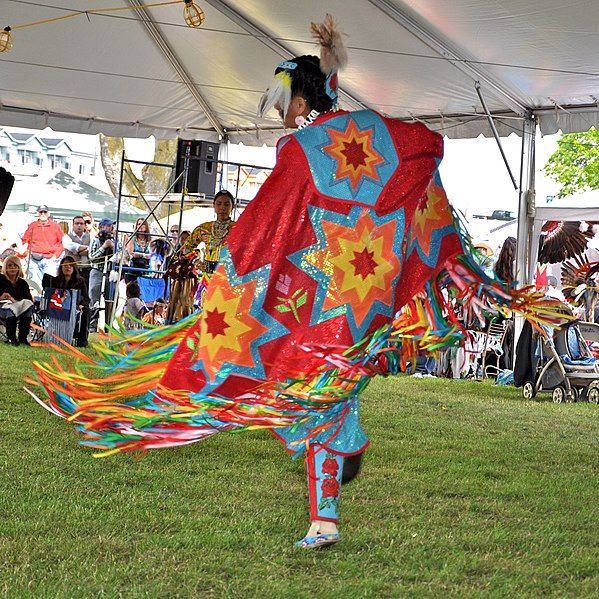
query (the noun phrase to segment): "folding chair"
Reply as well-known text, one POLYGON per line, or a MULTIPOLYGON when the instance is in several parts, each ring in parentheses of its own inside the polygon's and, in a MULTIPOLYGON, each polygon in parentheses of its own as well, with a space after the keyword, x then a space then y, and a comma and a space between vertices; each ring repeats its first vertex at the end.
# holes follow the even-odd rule
POLYGON ((137 281, 140 287, 141 293, 141 298, 149 309, 152 307, 155 300, 161 297, 166 299, 166 283, 164 279, 152 278, 138 277, 137 281))
POLYGON ((74 332, 77 325, 78 313, 79 291, 72 289, 58 289, 49 287, 43 290, 45 291, 40 304, 40 308, 44 315, 45 327, 48 336, 47 341, 51 342, 54 337, 59 337, 69 344, 73 343, 74 332))
MULTIPOLYGON (((39 296, 41 295, 42 291, 36 283, 28 279, 26 280, 34 294, 34 306, 31 318, 31 327, 28 339, 31 342, 40 342, 43 340, 45 332, 45 324, 43 319, 43 315, 40 311, 40 301, 39 296)), ((0 341, 7 341, 5 324, 5 320, 0 316, 0 341)))
POLYGON ((499 359, 503 354, 503 343, 506 332, 506 320, 497 321, 494 317, 489 323, 487 330, 482 332, 484 336, 484 344, 482 354, 482 377, 483 379, 488 377, 487 369, 495 368, 498 373, 499 369, 499 359), (497 364, 486 366, 487 354, 492 351, 497 358, 497 364))

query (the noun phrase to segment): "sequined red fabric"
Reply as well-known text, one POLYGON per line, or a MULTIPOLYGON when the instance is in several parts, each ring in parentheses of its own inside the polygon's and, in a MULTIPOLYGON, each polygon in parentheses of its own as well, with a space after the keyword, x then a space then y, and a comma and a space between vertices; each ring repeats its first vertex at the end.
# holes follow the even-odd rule
POLYGON ((204 315, 191 330, 175 354, 160 384, 165 388, 235 398, 251 390, 263 380, 280 381, 299 376, 315 357, 298 349, 304 344, 316 343, 347 347, 391 320, 396 312, 417 293, 448 258, 462 250, 436 169, 442 156, 442 138, 419 124, 409 124, 385 118, 368 110, 355 113, 338 112, 319 117, 313 125, 279 141, 277 165, 255 198, 247 207, 228 238, 228 247, 208 289, 204 306, 204 315))

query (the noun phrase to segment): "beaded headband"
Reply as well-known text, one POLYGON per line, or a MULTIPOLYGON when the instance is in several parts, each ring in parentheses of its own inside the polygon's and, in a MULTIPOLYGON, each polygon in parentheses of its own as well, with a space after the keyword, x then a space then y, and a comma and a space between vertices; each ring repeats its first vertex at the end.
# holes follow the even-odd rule
MULTIPOLYGON (((332 99, 333 109, 337 109, 338 97, 338 80, 337 73, 347 62, 347 53, 342 40, 342 34, 338 29, 331 15, 327 14, 324 23, 320 24, 312 23, 311 28, 312 34, 320 46, 320 70, 326 75, 325 86, 325 93, 332 99)), ((258 105, 258 116, 262 117, 278 103, 285 119, 292 97, 291 91, 293 76, 299 65, 293 60, 285 60, 279 64, 272 83, 263 95, 258 105)))

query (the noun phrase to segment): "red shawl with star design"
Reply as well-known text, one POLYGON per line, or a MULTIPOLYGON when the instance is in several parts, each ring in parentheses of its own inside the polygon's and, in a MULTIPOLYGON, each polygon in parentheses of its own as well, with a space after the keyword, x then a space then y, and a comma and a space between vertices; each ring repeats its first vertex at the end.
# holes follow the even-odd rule
MULTIPOLYGON (((297 347, 324 342, 347 347, 391 320, 394 314, 416 294, 445 260, 462 249, 443 190, 432 179, 442 155, 442 138, 422 125, 414 125, 379 117, 388 129, 392 147, 375 148, 371 127, 362 132, 355 120, 348 118, 345 130, 329 129, 330 142, 321 149, 336 161, 335 179, 346 179, 354 190, 364 178, 379 178, 376 167, 387 160, 382 150, 397 153, 398 167, 380 187, 380 194, 372 204, 326 196, 315 186, 310 158, 298 140, 299 132, 280 141, 276 166, 254 200, 249 204, 229 238, 229 257, 239 278, 268 266, 269 276, 262 309, 284 327, 286 332, 259 345, 258 354, 251 352, 251 344, 265 335, 269 324, 249 310, 256 297, 256 285, 266 284, 260 278, 233 285, 224 265, 219 266, 205 300, 204 315, 187 334, 194 343, 182 343, 170 363, 161 383, 162 387, 200 392, 208 379, 215 383, 219 372, 230 364, 242 365, 246 371, 230 374, 212 392, 232 398, 257 386, 254 376, 247 377, 258 358, 264 366, 264 380, 281 380, 300 375, 314 358, 297 347), (433 266, 424 263, 417 252, 407 253, 411 235, 416 235, 426 250, 434 231, 450 226, 452 230, 441 239, 438 258, 433 266), (309 215, 310 210, 323 211, 322 226, 325 242, 320 245, 309 215), (319 286, 326 285, 321 311, 332 315, 320 322, 313 309, 319 286), (386 217, 402 209, 403 220, 391 219, 381 224, 374 223, 373 216, 386 217), (328 277, 324 282, 301 268, 306 262, 328 277), (309 247, 299 264, 288 259, 309 247), (325 218, 330 211, 345 216, 337 222, 325 218), (357 326, 352 329, 346 316, 349 309, 357 326), (360 213, 354 220, 346 218, 355 209, 360 213), (202 370, 189 369, 192 364, 202 362, 202 370), (401 237, 399 248, 394 248, 394 238, 401 237), (348 307, 334 316, 337 307, 348 307), (378 302, 384 310, 371 309, 378 302)), ((350 114, 339 111, 320 118, 311 126, 325 130, 329 121, 350 114)))
POLYGON ((505 305, 533 319, 544 310, 547 322, 554 313, 549 305, 487 277, 475 263, 452 215, 436 169, 442 157, 442 138, 420 124, 408 124, 368 111, 349 113, 341 111, 321 116, 310 126, 280 140, 275 169, 235 225, 207 291, 202 313, 174 325, 101 345, 97 363, 82 353, 77 358, 102 375, 93 380, 77 364, 60 370, 50 364, 36 364, 35 384, 43 390, 46 399, 35 398, 53 413, 73 419, 84 436, 83 443, 109 453, 192 443, 218 432, 254 428, 282 428, 301 424, 311 437, 342 421, 349 398, 357 396, 375 373, 397 370, 389 345, 403 350, 418 339, 419 348, 434 349, 460 340, 459 324, 443 289, 450 287, 454 296, 470 309, 505 305))

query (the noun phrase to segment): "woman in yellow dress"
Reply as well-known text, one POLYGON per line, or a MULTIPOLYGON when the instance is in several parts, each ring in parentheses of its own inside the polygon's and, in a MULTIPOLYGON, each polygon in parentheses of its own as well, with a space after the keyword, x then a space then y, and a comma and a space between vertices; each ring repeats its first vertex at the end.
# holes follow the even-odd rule
POLYGON ((177 257, 171 263, 169 276, 172 282, 171 297, 167 318, 167 322, 175 322, 188 315, 192 312, 194 303, 201 309, 207 283, 213 274, 234 222, 231 218, 234 202, 234 197, 229 191, 221 190, 215 196, 213 205, 216 215, 216 220, 203 223, 197 226, 188 238, 182 245, 177 257))

